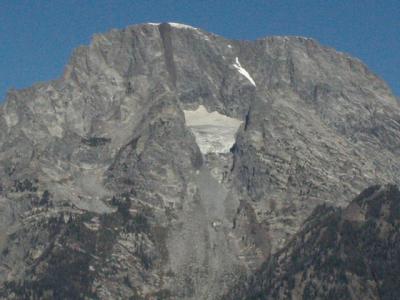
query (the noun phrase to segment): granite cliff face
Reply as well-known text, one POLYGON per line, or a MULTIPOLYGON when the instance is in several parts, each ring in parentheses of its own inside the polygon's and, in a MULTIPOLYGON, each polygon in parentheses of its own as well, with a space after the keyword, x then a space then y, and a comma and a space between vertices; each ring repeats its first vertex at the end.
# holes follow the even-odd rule
POLYGON ((217 299, 259 267, 290 240, 318 204, 343 206, 363 189, 373 184, 400 183, 400 107, 387 86, 358 60, 320 45, 315 40, 298 37, 274 37, 251 41, 233 41, 183 24, 164 23, 139 25, 94 36, 90 46, 77 48, 60 79, 18 91, 10 91, 4 105, 0 107, 0 222, 1 230, 0 287, 3 297, 13 298, 73 299, 86 298, 101 299, 217 299))
POLYGON ((247 285, 242 285, 230 293, 225 299, 400 299, 400 277, 398 273, 400 266, 400 192, 396 186, 387 186, 373 186, 365 190, 344 209, 328 207, 324 205, 317 207, 305 223, 302 228, 288 244, 271 258, 255 275, 247 285))

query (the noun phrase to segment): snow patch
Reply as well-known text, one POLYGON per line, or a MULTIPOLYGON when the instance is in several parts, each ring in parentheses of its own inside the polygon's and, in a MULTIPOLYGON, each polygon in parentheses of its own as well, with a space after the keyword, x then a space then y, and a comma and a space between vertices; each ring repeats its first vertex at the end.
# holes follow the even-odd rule
POLYGON ((198 145, 203 154, 212 153, 228 153, 235 142, 235 135, 242 121, 237 119, 226 116, 217 112, 208 112, 204 106, 200 105, 196 110, 184 110, 186 124, 194 134, 198 145))
POLYGON ((228 44, 227 47, 231 49, 232 49, 232 45, 228 44))
POLYGON ((170 25, 176 28, 183 29, 189 29, 196 30, 198 29, 189 25, 178 23, 169 22, 170 25))
POLYGON ((250 81, 252 85, 256 86, 255 82, 248 72, 242 67, 239 61, 238 57, 236 57, 235 63, 233 65, 238 71, 238 72, 244 76, 250 81))
POLYGON ((150 23, 146 23, 146 24, 154 26, 159 26, 160 24, 161 23, 156 23, 148 22, 150 23))

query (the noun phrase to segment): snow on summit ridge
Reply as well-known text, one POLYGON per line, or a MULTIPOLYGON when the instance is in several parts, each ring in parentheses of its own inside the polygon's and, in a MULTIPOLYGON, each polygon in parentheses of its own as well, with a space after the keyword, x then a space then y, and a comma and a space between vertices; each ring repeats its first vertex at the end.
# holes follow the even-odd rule
POLYGON ((167 23, 176 28, 183 29, 192 29, 196 30, 198 29, 192 26, 180 23, 169 22, 167 23))
MULTIPOLYGON (((166 22, 171 26, 180 29, 189 29, 196 30, 199 29, 192 26, 185 24, 173 22, 166 22)), ((153 22, 149 22, 145 24, 156 26, 158 26, 162 23, 153 22)))

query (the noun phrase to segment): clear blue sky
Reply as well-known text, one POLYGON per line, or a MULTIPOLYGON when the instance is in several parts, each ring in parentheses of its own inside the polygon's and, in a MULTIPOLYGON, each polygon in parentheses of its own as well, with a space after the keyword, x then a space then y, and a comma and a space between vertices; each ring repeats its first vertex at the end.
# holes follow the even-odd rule
POLYGON ((0 103, 4 98, 6 91, 11 88, 21 88, 29 86, 35 82, 48 80, 59 77, 74 48, 82 44, 88 44, 92 35, 97 32, 102 32, 136 23, 172 21, 190 24, 229 38, 242 39, 254 39, 265 36, 276 35, 301 35, 315 38, 322 43, 357 57, 364 61, 375 73, 388 82, 394 93, 400 96, 400 0, 323 0, 319 1, 273 0, 191 0, 183 1, 161 0, 157 1, 151 0, 48 0, 0 0, 0 103))

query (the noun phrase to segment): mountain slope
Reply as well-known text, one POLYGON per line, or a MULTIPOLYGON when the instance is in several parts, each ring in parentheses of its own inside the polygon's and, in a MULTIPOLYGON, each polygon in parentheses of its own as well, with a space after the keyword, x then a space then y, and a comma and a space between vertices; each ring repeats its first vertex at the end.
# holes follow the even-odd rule
POLYGON ((0 107, 0 220, 1 234, 0 282, 6 293, 23 289, 27 294, 77 298, 86 296, 94 298, 165 297, 180 299, 215 299, 248 274, 255 270, 290 239, 316 206, 325 203, 341 207, 368 185, 399 181, 400 108, 388 87, 358 60, 320 45, 315 40, 298 37, 274 37, 251 41, 233 41, 186 25, 165 23, 137 25, 94 36, 90 45, 78 48, 73 54, 62 78, 19 91, 10 91, 4 105, 0 107), (58 282, 68 282, 66 292, 74 291, 79 294, 57 294, 58 282), (193 114, 204 122, 193 125, 189 119, 193 114), (63 275, 57 280, 46 277, 56 272, 63 275), (56 258, 61 256, 71 263, 65 265, 56 258), (73 253, 85 254, 86 259, 73 253))
MULTIPOLYGON (((307 220, 298 234, 265 265, 256 274, 248 286, 239 288, 232 293, 235 299, 398 299, 400 295, 398 287, 400 283, 400 278, 398 274, 400 259, 400 234, 399 230, 400 218, 400 192, 396 186, 374 186, 365 190, 344 209, 335 209, 331 207, 323 206, 318 207, 307 220)), ((233 299, 231 295, 226 299, 233 299)))

